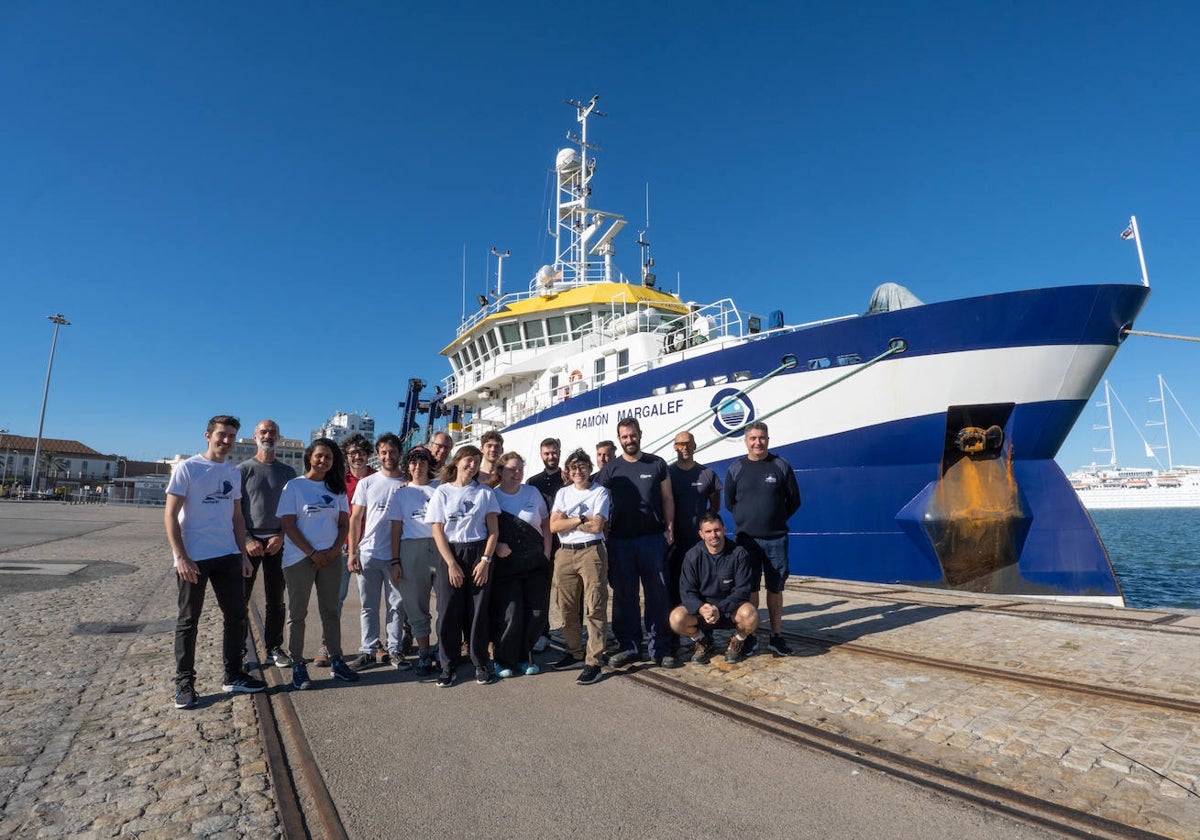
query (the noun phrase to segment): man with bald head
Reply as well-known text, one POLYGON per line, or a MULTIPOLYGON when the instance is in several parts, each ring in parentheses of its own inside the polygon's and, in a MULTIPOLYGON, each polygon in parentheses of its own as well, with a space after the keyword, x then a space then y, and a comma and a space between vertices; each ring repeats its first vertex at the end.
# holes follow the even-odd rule
POLYGON ((242 478, 241 510, 246 526, 245 549, 254 570, 245 583, 245 600, 248 605, 260 567, 264 578, 265 612, 264 641, 267 661, 281 667, 290 667, 293 663, 283 649, 283 633, 286 614, 285 599, 285 582, 282 569, 283 537, 282 524, 277 512, 280 496, 286 483, 297 476, 293 467, 276 460, 275 448, 280 435, 278 425, 273 419, 263 419, 255 427, 254 438, 257 449, 254 457, 237 464, 242 478))
MULTIPOLYGON (((668 553, 667 574, 668 597, 672 608, 682 604, 681 577, 684 555, 701 540, 699 533, 701 518, 707 514, 717 514, 720 509, 722 484, 712 469, 694 460, 696 441, 691 432, 683 431, 675 435, 673 446, 677 460, 668 467, 675 502, 674 511, 674 527, 675 541, 668 553)), ((670 641, 677 648, 679 637, 674 633, 670 641)))

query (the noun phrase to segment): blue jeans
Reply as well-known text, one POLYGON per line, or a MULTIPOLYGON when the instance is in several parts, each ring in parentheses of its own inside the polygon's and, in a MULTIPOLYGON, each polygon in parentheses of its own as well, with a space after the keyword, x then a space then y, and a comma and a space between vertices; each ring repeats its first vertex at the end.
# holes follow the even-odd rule
POLYGON ((402 600, 400 590, 391 583, 391 571, 390 560, 380 560, 361 555, 362 569, 358 579, 358 588, 361 605, 361 642, 360 653, 371 653, 376 639, 385 642, 386 651, 393 652, 400 651, 403 616, 401 608, 402 600), (386 640, 380 634, 380 596, 386 596, 387 609, 386 616, 386 640))
POLYGON ((642 626, 638 587, 640 582, 644 594, 645 606, 645 623, 650 635, 649 651, 651 658, 658 658, 669 654, 669 601, 666 583, 665 559, 668 546, 663 533, 637 537, 611 538, 607 541, 609 582, 613 590, 612 628, 621 651, 635 651, 639 649, 642 636, 642 626))

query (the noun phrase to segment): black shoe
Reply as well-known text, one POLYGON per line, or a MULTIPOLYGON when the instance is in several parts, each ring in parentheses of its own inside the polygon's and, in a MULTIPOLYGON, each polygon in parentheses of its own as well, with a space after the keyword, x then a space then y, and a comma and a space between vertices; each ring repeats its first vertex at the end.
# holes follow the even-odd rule
POLYGON ((710 663, 714 641, 712 636, 708 635, 704 635, 695 643, 691 659, 692 663, 703 665, 710 663))
POLYGON ((415 668, 415 672, 417 676, 425 677, 433 675, 436 671, 435 658, 431 653, 425 652, 420 652, 418 660, 415 668))
POLYGON ((266 687, 266 683, 243 672, 232 677, 227 677, 221 689, 227 693, 256 693, 264 691, 266 687))
POLYGON ((174 696, 175 709, 193 709, 197 704, 197 700, 193 685, 191 682, 180 685, 177 689, 174 696))
POLYGON ((777 634, 771 636, 769 640, 768 648, 776 657, 784 657, 793 655, 794 651, 786 642, 782 635, 777 634))
POLYGON ((357 656, 349 660, 346 664, 350 667, 356 670, 361 670, 374 667, 376 663, 376 657, 374 653, 362 653, 357 656))
POLYGON ((438 687, 449 687, 455 682, 456 674, 454 670, 443 670, 435 681, 435 685, 438 687))
POLYGON ((570 670, 579 666, 581 662, 569 653, 566 653, 550 666, 556 671, 570 670))
POLYGON ((338 658, 332 659, 330 667, 332 676, 336 679, 348 682, 356 682, 360 680, 359 674, 348 666, 342 659, 338 658))
POLYGON ((403 633, 401 643, 401 652, 406 656, 412 656, 417 650, 414 638, 410 629, 406 628, 403 633))
POLYGON ((600 666, 594 665, 585 665, 576 680, 576 683, 582 685, 588 685, 596 682, 600 679, 602 674, 600 666))
POLYGON ((475 676, 477 684, 482 685, 487 685, 495 682, 496 678, 491 668, 486 666, 477 666, 475 669, 475 676))
POLYGON ((403 652, 396 652, 390 653, 390 660, 392 665, 396 670, 401 671, 410 670, 413 664, 409 662, 403 652))
POLYGON ((307 690, 311 688, 312 683, 306 668, 303 664, 292 666, 292 688, 296 690, 307 690))
POLYGON ((636 650, 622 650, 612 655, 609 659, 609 666, 615 668, 619 668, 632 663, 638 660, 641 654, 636 650))
POLYGON ((672 655, 666 655, 661 657, 657 657, 655 660, 656 666, 666 669, 676 669, 682 667, 682 663, 672 655))
POLYGON ((289 655, 284 652, 281 647, 277 646, 269 650, 267 656, 267 660, 276 666, 282 668, 291 667, 295 664, 289 655))
POLYGON ((743 657, 746 658, 753 655, 757 652, 758 644, 758 640, 756 634, 751 634, 746 639, 742 647, 743 657))

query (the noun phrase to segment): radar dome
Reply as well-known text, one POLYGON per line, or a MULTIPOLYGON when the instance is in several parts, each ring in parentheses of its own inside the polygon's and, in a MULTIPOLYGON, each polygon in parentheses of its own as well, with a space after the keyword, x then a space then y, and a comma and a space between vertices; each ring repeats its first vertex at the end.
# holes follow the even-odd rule
POLYGON ((580 156, 576 150, 569 148, 564 148, 557 153, 556 160, 556 171, 561 172, 571 172, 579 169, 580 165, 580 156))

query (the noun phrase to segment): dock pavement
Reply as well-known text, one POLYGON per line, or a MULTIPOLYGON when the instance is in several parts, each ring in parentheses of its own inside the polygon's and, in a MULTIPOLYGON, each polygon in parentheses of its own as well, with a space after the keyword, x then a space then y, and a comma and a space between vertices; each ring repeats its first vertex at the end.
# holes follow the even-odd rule
MULTIPOLYGON (((332 684, 322 669, 310 668, 317 690, 290 693, 275 668, 265 668, 275 703, 287 694, 348 837, 684 837, 930 837, 1043 837, 1059 835, 906 782, 852 760, 803 748, 659 693, 616 672, 592 686, 575 686, 573 672, 540 674, 482 687, 467 679, 447 690, 386 667, 364 671, 360 684, 332 684)), ((785 628, 799 654, 655 672, 667 679, 889 753, 1100 817, 1148 835, 1200 837, 1200 717, 1187 709, 1198 700, 1200 617, 1163 612, 1103 609, 833 581, 802 580, 785 594, 785 628)), ((198 649, 199 709, 179 712, 171 702, 175 584, 158 510, 0 501, 0 721, 0 837, 270 837, 284 833, 254 699, 220 694, 219 611, 207 600, 198 649)), ((358 639, 357 598, 352 594, 342 621, 347 648, 358 639)))

